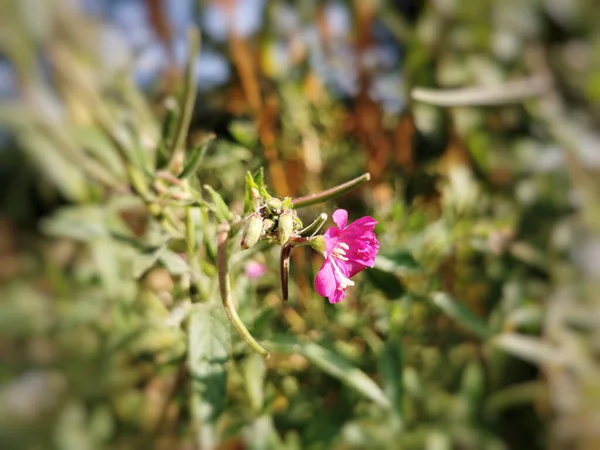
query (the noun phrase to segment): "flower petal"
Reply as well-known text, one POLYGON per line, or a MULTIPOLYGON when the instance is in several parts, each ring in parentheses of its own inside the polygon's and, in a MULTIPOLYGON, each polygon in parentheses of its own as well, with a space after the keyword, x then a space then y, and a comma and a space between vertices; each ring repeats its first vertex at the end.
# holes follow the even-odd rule
POLYGON ((341 232, 338 228, 334 227, 330 227, 324 234, 323 238, 324 237, 326 249, 326 258, 328 257, 337 244, 341 232))
POLYGON ((363 235, 367 234, 372 233, 375 226, 378 222, 370 216, 365 216, 353 222, 349 225, 343 230, 343 236, 352 236, 358 239, 363 235))
POLYGON ((333 214, 332 216, 333 220, 339 228, 340 230, 344 230, 344 227, 345 229, 347 223, 348 215, 347 211, 343 209, 337 209, 333 214))
POLYGON ((323 264, 321 268, 318 272, 315 279, 315 287, 318 294, 324 297, 332 297, 336 290, 337 290, 338 282, 335 277, 333 268, 329 260, 330 259, 326 259, 323 264))
POLYGON ((333 293, 328 297, 329 301, 331 304, 335 304, 341 302, 345 297, 345 293, 346 289, 345 288, 343 289, 335 289, 333 293))

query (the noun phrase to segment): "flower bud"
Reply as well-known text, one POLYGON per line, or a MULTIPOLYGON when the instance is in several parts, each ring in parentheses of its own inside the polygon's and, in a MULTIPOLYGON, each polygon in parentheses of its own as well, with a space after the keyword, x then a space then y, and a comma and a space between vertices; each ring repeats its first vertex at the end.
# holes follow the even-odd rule
POLYGON ((248 218, 246 222, 246 226, 243 235, 241 243, 241 247, 244 249, 249 249, 258 242, 262 234, 263 227, 263 223, 262 218, 259 213, 252 213, 248 218))
POLYGON ((250 191, 250 197, 255 210, 257 210, 259 206, 261 200, 259 191, 255 188, 251 188, 250 191))
POLYGON ((281 211, 282 205, 282 201, 276 198, 270 198, 266 203, 267 210, 271 213, 278 213, 281 211))
POLYGON ((278 227, 278 238, 281 245, 284 245, 288 241, 292 234, 294 229, 294 213, 290 210, 286 210, 280 215, 278 227))
POLYGON ((309 239, 309 243, 312 248, 323 255, 325 255, 326 251, 326 246, 324 237, 322 235, 319 235, 312 237, 309 239))

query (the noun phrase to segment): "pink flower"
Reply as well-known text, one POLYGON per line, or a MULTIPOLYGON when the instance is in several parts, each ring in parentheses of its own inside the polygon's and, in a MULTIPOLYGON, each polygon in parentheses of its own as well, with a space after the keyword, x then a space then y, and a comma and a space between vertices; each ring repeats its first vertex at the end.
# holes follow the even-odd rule
POLYGON ((333 219, 337 226, 329 228, 324 234, 325 248, 325 260, 315 279, 316 291, 321 295, 328 298, 331 303, 339 303, 345 296, 345 289, 355 284, 349 279, 365 268, 374 266, 375 258, 379 248, 379 243, 373 231, 374 227, 377 223, 372 217, 365 216, 346 226, 348 215, 346 210, 338 209, 333 214, 333 219))
POLYGON ((251 260, 245 264, 244 269, 245 273, 247 277, 253 280, 257 279, 261 277, 265 274, 267 269, 265 265, 258 262, 259 261, 251 260))

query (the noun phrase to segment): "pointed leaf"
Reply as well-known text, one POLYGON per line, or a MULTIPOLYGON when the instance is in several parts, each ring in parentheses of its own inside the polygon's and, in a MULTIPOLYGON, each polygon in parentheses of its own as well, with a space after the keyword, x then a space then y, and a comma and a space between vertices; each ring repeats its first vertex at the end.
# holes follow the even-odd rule
POLYGON ((204 185, 204 189, 208 191, 210 195, 215 207, 215 213, 219 221, 227 221, 231 219, 232 215, 228 208, 226 204, 219 193, 215 191, 212 187, 208 185, 204 185))
POLYGON ((191 403, 192 414, 197 426, 201 428, 201 433, 211 434, 212 426, 223 410, 226 398, 227 374, 227 364, 231 349, 229 325, 225 312, 219 303, 215 302, 195 304, 189 318, 188 361, 188 366, 192 381, 191 386, 192 390, 191 403))
POLYGON ((486 323, 479 317, 474 314, 463 304, 458 302, 445 293, 441 292, 436 292, 431 297, 433 302, 449 316, 458 322, 478 337, 482 339, 489 338, 491 333, 486 323))
POLYGON ((271 343, 266 347, 274 352, 291 353, 299 353, 323 371, 332 376, 338 379, 348 386, 371 400, 384 409, 389 409, 391 406, 386 396, 375 382, 362 371, 332 351, 312 342, 302 342, 286 337, 280 337, 271 341, 271 343))

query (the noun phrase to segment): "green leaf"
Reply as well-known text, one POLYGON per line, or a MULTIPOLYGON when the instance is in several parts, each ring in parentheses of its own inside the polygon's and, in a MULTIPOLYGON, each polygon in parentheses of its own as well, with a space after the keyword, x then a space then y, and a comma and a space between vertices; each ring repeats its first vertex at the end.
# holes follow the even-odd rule
POLYGON ((382 377, 384 392, 400 418, 402 417, 403 385, 403 362, 402 345, 400 339, 392 338, 385 343, 380 356, 378 364, 379 372, 382 377))
POLYGON ((100 207, 92 206, 82 206, 80 207, 66 207, 62 208, 51 217, 42 221, 41 226, 42 232, 49 236, 65 238, 81 241, 89 241, 101 238, 107 238, 109 235, 106 225, 106 219, 104 210, 100 207))
POLYGON ((67 199, 77 202, 85 200, 88 194, 87 190, 88 182, 79 167, 72 164, 61 154, 57 148, 40 133, 35 130, 28 130, 20 133, 19 139, 28 155, 38 168, 67 199))
POLYGON ((316 366, 326 373, 338 379, 348 386, 364 396, 368 398, 381 407, 387 409, 391 408, 390 402, 379 386, 369 377, 362 371, 335 353, 313 342, 301 342, 292 338, 284 337, 279 337, 271 341, 266 347, 271 351, 285 353, 297 353, 303 356, 316 366))
POLYGON ((219 221, 227 221, 231 219, 232 215, 228 208, 226 204, 219 193, 215 191, 212 187, 208 185, 203 185, 204 189, 207 190, 210 195, 215 207, 215 213, 219 221))
POLYGON ((166 250, 162 251, 159 257, 160 261, 162 262, 169 273, 173 275, 181 275, 190 271, 190 267, 184 259, 177 254, 170 250, 164 249, 166 250))
POLYGON ((490 337, 491 333, 486 323, 480 318, 474 314, 463 304, 458 302, 445 293, 443 292, 436 292, 431 295, 432 302, 445 312, 449 316, 458 322, 478 337, 482 339, 486 339, 490 337))
POLYGON ((149 252, 143 253, 136 256, 133 263, 133 277, 137 279, 141 278, 146 272, 156 264, 159 259, 166 249, 166 244, 154 249, 149 252))
POLYGON ((259 190, 258 186, 254 180, 249 170, 246 175, 246 183, 244 203, 244 216, 255 210, 255 207, 251 191, 253 189, 259 190))
POLYGON ((366 270, 366 276, 372 284, 384 293, 389 299, 399 299, 405 292, 405 288, 396 276, 392 273, 376 268, 373 268, 366 270))
POLYGON ((212 136, 207 139, 207 140, 197 147, 192 150, 190 158, 186 162, 182 171, 178 176, 179 179, 184 179, 196 172, 202 161, 210 144, 215 137, 213 134, 212 136))
POLYGON ((260 167, 255 174, 253 178, 258 188, 259 189, 263 189, 265 188, 264 177, 264 168, 260 167))
POLYGON ((210 434, 210 429, 204 428, 216 421, 224 407, 226 396, 228 360, 231 348, 229 324, 224 310, 218 302, 196 303, 190 313, 189 322, 188 355, 188 366, 192 382, 191 407, 193 418, 197 426, 203 428, 202 432, 210 434))
POLYGON ((416 271, 421 269, 420 265, 414 258, 411 253, 405 250, 398 250, 394 252, 383 252, 379 253, 376 259, 375 266, 377 268, 388 272, 405 271, 416 271))
POLYGON ((266 373, 266 369, 265 358, 254 352, 251 352, 245 360, 242 367, 243 379, 248 398, 253 411, 258 412, 262 410, 265 398, 264 385, 266 373))

